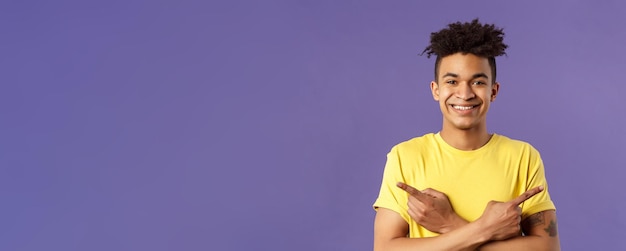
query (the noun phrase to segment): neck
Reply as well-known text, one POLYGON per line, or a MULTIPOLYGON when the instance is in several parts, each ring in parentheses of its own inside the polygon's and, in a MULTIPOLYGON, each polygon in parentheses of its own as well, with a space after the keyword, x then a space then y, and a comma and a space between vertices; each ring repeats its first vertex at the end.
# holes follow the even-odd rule
POLYGON ((478 128, 474 128, 465 130, 461 130, 456 128, 447 128, 444 126, 441 131, 440 134, 443 140, 451 146, 457 149, 467 151, 474 150, 478 149, 483 146, 491 139, 491 135, 487 131, 486 127, 478 128))

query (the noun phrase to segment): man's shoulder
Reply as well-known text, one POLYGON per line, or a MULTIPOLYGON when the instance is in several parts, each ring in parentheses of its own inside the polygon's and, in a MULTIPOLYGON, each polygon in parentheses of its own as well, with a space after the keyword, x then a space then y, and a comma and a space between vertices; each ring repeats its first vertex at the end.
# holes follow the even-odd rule
POLYGON ((416 151, 420 149, 427 149, 435 144, 436 144, 436 138, 434 133, 428 133, 421 136, 414 137, 405 141, 399 143, 395 145, 392 149, 392 151, 405 152, 409 151, 411 152, 416 151))
POLYGON ((495 134, 498 139, 499 148, 506 148, 518 150, 524 150, 528 151, 537 152, 533 145, 528 142, 523 140, 515 139, 503 135, 495 134))

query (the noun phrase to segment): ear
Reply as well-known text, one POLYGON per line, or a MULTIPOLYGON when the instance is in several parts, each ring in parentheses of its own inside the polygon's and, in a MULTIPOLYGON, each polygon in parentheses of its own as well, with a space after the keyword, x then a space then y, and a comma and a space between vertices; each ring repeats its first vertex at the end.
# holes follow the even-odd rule
POLYGON ((439 88, 438 84, 434 81, 433 80, 430 84, 431 91, 433 96, 433 98, 435 101, 439 101, 439 88))
POLYGON ((494 82, 496 83, 492 84, 491 94, 490 101, 493 102, 496 98, 497 95, 499 91, 500 84, 498 82, 494 82))

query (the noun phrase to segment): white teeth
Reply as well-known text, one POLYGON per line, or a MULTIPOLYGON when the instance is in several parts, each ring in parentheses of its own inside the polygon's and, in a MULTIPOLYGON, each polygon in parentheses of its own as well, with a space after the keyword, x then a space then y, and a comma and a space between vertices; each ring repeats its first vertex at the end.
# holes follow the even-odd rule
POLYGON ((473 108, 473 106, 458 106, 454 105, 453 108, 460 110, 468 110, 473 108))

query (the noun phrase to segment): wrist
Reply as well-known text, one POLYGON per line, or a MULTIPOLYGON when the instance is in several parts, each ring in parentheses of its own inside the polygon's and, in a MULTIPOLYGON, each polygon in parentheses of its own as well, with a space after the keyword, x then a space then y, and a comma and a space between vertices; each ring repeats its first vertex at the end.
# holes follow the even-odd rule
POLYGON ((455 228, 459 228, 468 224, 469 222, 467 221, 463 218, 455 214, 456 218, 455 216, 455 228))
POLYGON ((459 216, 455 213, 455 215, 454 213, 449 221, 451 223, 447 226, 444 226, 441 230, 441 234, 443 234, 454 230, 464 226, 468 224, 469 222, 459 216))
POLYGON ((478 232, 477 233, 477 238, 478 238, 480 242, 484 243, 492 240, 492 239, 494 235, 489 231, 489 227, 479 218, 479 219, 471 223, 471 224, 475 224, 478 232))

